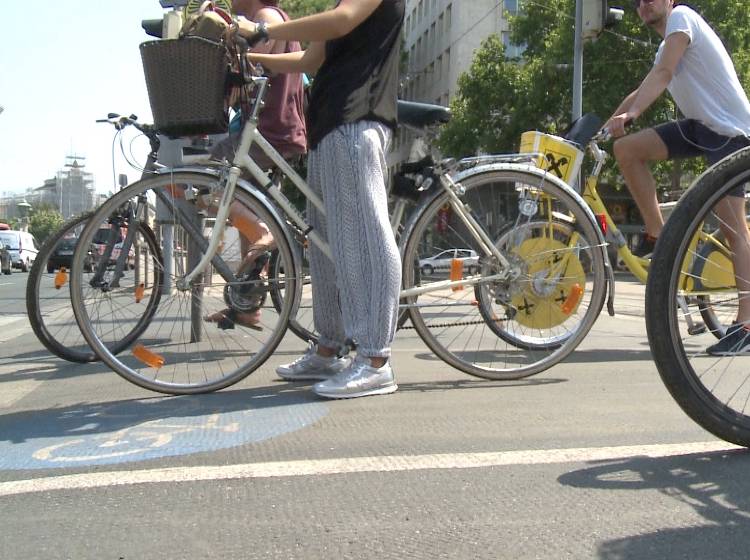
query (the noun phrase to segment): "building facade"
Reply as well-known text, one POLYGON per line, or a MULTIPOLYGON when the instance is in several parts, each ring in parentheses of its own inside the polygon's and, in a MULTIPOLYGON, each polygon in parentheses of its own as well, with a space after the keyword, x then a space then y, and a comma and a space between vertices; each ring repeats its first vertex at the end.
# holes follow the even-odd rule
POLYGON ((68 157, 68 161, 63 169, 57 172, 55 177, 46 180, 42 186, 20 193, 6 194, 0 197, 0 221, 11 221, 20 217, 19 203, 26 202, 31 205, 31 209, 43 206, 57 208, 65 219, 94 208, 99 202, 95 192, 93 175, 85 170, 82 157, 68 157))
POLYGON ((515 14, 518 8, 518 0, 507 0, 500 2, 493 0, 407 0, 403 47, 407 70, 403 79, 401 97, 413 101, 447 105, 455 93, 459 76, 470 68, 476 50, 486 38, 493 34, 500 36, 508 49, 508 56, 516 55, 516 49, 510 45, 507 14, 515 14))

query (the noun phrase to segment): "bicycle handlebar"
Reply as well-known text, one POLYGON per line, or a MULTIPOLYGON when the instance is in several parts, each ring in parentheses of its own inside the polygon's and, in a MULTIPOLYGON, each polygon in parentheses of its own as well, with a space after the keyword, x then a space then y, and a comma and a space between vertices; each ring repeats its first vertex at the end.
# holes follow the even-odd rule
POLYGON ((137 116, 133 114, 129 116, 124 116, 114 113, 108 113, 107 118, 95 120, 98 123, 108 123, 113 125, 117 130, 121 130, 128 126, 132 126, 144 134, 150 136, 156 133, 153 126, 149 124, 143 124, 137 121, 137 116))

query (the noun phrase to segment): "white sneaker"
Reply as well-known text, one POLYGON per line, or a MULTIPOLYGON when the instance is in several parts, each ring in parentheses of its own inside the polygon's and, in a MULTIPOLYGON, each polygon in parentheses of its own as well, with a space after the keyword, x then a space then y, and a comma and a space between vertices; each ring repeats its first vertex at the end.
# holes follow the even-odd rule
POLYGON ((371 366, 368 359, 356 358, 350 366, 330 379, 317 383, 313 386, 313 390, 317 395, 328 398, 352 398, 366 396, 393 393, 399 388, 395 382, 390 362, 379 368, 371 366))
POLYGON ((278 367, 276 371, 280 378, 288 381, 307 380, 325 380, 329 379, 349 366, 351 359, 347 357, 340 357, 334 356, 329 358, 318 355, 316 351, 316 347, 312 346, 303 355, 292 362, 278 367))

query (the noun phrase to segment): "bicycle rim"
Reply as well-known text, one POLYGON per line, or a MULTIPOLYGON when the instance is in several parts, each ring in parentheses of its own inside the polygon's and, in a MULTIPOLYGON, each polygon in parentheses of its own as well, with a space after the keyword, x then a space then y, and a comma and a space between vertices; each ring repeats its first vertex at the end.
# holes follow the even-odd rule
POLYGON ((443 360, 466 373, 492 379, 517 379, 541 372, 563 359, 576 347, 594 323, 602 307, 606 292, 603 250, 599 245, 595 227, 586 215, 582 203, 555 185, 535 175, 516 170, 496 170, 470 176, 460 182, 467 191, 462 198, 476 219, 517 272, 513 279, 493 279, 501 270, 498 261, 484 252, 458 216, 446 212, 447 195, 439 196, 423 208, 409 234, 404 251, 404 286, 428 286, 448 279, 459 280, 471 276, 471 268, 476 268, 483 279, 472 287, 440 289, 405 301, 415 328, 428 346, 443 360), (430 276, 420 273, 419 260, 428 254, 449 248, 470 249, 480 255, 478 263, 452 263, 452 270, 434 270, 430 276))
POLYGON ((719 209, 727 203, 734 189, 743 187, 747 197, 750 174, 750 161, 743 161, 742 153, 727 159, 705 173, 678 203, 662 233, 652 260, 653 275, 649 275, 646 294, 647 330, 655 362, 663 381, 681 408, 697 423, 721 439, 750 447, 750 357, 746 354, 712 355, 706 350, 717 343, 717 331, 720 339, 736 316, 740 293, 735 283, 732 253, 717 259, 719 251, 707 246, 714 242, 705 240, 696 245, 690 242, 700 231, 713 232, 718 228, 730 228, 739 231, 746 225, 729 223, 719 209), (688 331, 689 320, 696 321, 707 313, 707 302, 716 321, 714 327, 692 335, 688 331))
MULTIPOLYGON (((58 232, 44 244, 32 268, 27 287, 26 301, 32 328, 39 339, 47 348, 58 356, 69 361, 83 363, 98 359, 81 333, 75 318, 71 305, 69 281, 74 274, 71 270, 73 250, 78 243, 69 236, 78 236, 94 213, 89 211, 66 222, 58 232), (59 266, 62 258, 66 265, 59 266)), ((106 341, 111 353, 118 353, 138 336, 144 326, 142 322, 128 322, 123 325, 117 338, 106 341)), ((136 237, 141 256, 154 255, 158 259, 159 253, 153 233, 145 224, 141 224, 136 237)), ((80 274, 88 279, 92 273, 96 255, 89 251, 82 264, 80 274)), ((152 293, 143 301, 147 309, 155 307, 158 303, 159 293, 152 293)), ((130 270, 126 273, 132 275, 134 271, 130 270)))
POLYGON ((121 286, 116 289, 88 285, 77 275, 71 282, 74 309, 84 335, 92 347, 111 368, 126 379, 145 388, 170 394, 186 394, 213 391, 235 383, 259 367, 273 351, 283 337, 296 288, 293 278, 274 277, 265 266, 254 276, 236 275, 243 265, 243 248, 253 243, 240 217, 250 214, 258 217, 273 237, 284 272, 293 274, 295 269, 290 250, 280 225, 259 200, 238 186, 231 204, 241 215, 228 223, 217 254, 230 270, 231 278, 225 279, 213 265, 186 288, 180 282, 197 264, 216 223, 207 218, 218 203, 218 195, 201 195, 206 192, 221 193, 219 180, 211 174, 178 172, 144 180, 117 193, 96 213, 82 235, 82 243, 90 242, 99 225, 110 221, 112 216, 127 206, 140 208, 137 220, 152 222, 159 233, 164 262, 150 264, 163 280, 152 289, 160 291, 161 299, 138 340, 117 357, 107 350, 106 340, 117 336, 117 330, 111 329, 112 318, 127 308, 135 320, 140 320, 135 301, 137 286, 121 286), (281 287, 280 310, 274 307, 267 291, 281 287), (232 308, 253 317, 227 323, 232 308))

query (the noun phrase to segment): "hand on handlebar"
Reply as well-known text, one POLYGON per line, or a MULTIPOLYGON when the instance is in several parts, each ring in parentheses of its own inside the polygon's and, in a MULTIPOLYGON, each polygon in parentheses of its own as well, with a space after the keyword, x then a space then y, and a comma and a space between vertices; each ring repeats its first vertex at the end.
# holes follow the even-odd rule
POLYGON ((260 42, 267 39, 267 34, 265 27, 242 16, 237 16, 235 20, 237 27, 238 34, 247 42, 249 48, 252 48, 260 42))
POLYGON ((614 116, 608 120, 603 129, 607 131, 609 136, 616 138, 626 135, 626 127, 635 119, 630 113, 626 112, 614 116))

